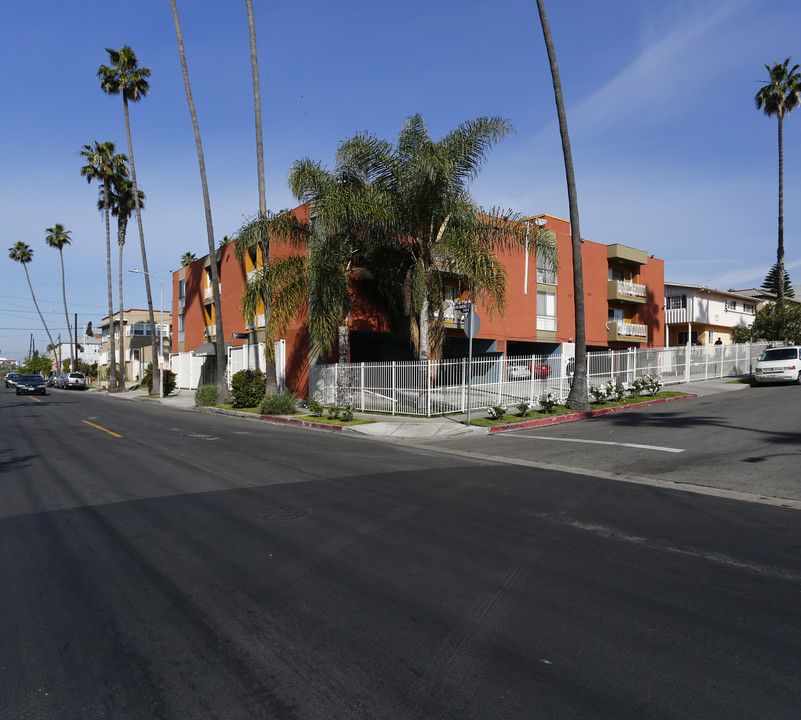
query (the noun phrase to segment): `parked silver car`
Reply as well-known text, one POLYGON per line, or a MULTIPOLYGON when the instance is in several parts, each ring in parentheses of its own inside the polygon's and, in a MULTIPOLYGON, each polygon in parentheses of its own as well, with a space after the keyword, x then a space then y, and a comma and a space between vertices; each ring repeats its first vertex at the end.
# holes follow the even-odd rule
POLYGON ((85 377, 82 373, 72 372, 64 375, 64 389, 79 389, 84 390, 86 387, 86 381, 85 377))

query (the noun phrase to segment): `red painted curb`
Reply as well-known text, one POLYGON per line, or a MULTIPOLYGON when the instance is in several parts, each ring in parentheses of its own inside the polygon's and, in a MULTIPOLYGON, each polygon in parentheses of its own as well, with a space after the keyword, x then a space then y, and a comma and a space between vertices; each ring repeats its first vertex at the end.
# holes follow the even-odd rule
POLYGON ((638 403, 569 414, 511 424, 489 427, 489 434, 499 433, 570 422, 620 411, 678 400, 697 398, 693 393, 669 398, 662 398, 638 403))

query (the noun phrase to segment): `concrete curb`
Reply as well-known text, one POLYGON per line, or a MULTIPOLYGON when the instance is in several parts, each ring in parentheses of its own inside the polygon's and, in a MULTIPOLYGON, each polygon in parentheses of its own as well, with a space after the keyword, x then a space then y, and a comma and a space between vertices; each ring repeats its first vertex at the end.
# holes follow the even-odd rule
POLYGON ((658 399, 637 403, 568 414, 547 418, 491 427, 488 429, 490 434, 520 430, 531 428, 565 423, 626 410, 679 400, 698 398, 693 393, 674 397, 658 399))

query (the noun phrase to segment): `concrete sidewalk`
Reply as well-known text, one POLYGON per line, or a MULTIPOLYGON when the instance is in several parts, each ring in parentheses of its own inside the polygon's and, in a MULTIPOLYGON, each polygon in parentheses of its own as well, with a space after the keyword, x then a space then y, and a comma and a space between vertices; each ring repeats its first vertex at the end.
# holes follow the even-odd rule
MULTIPOLYGON (((436 439, 473 434, 480 435, 488 434, 490 428, 469 427, 463 424, 467 414, 450 415, 446 417, 429 418, 362 413, 355 413, 356 417, 373 420, 373 423, 346 427, 325 424, 325 417, 311 421, 301 421, 290 416, 264 419, 269 422, 287 423, 377 437, 401 439, 436 439)), ((118 393, 102 393, 110 398, 148 402, 178 409, 213 412, 255 419, 260 417, 254 414, 210 408, 196 408, 193 390, 177 390, 169 396, 162 399, 149 397, 145 388, 118 393)), ((668 386, 664 389, 699 396, 705 396, 748 389, 748 384, 735 378, 723 378, 668 386)), ((485 413, 482 408, 471 413, 472 418, 483 417, 485 413)))

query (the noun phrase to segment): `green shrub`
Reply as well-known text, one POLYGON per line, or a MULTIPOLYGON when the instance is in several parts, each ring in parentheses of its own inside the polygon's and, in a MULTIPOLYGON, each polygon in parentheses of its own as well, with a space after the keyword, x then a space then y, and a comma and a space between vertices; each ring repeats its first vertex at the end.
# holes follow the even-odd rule
POLYGON ((212 384, 200 386, 195 393, 195 402, 197 406, 213 406, 216 404, 217 390, 217 386, 212 384))
POLYGON ((499 405, 490 406, 486 409, 491 420, 500 420, 506 413, 506 406, 501 404, 497 404, 499 405))
POLYGON ((530 410, 530 404, 526 401, 522 401, 516 405, 516 409, 517 408, 521 417, 525 418, 528 414, 530 410))
MULTIPOLYGON (((165 397, 174 391, 176 384, 176 376, 174 372, 168 369, 164 369, 163 389, 163 393, 165 397)), ((147 371, 140 384, 146 384, 150 395, 154 394, 153 390, 152 363, 149 363, 147 367, 147 371)), ((156 394, 158 394, 158 388, 156 388, 156 394)))
POLYGON ((256 369, 257 370, 246 369, 235 373, 232 378, 232 393, 233 397, 232 404, 234 408, 257 407, 263 399, 265 392, 265 377, 263 371, 256 369))
POLYGON ((549 413, 553 412, 554 407, 558 404, 559 401, 556 395, 552 392, 547 392, 541 396, 539 400, 541 406, 544 412, 549 413))
POLYGON ((333 405, 328 408, 327 413, 328 418, 333 419, 338 419, 342 410, 339 406, 333 405))
POLYGON ((589 387, 589 394, 593 397, 595 404, 601 404, 605 402, 607 398, 607 390, 605 386, 596 386, 594 385, 589 387))
POLYGON ((350 401, 346 402, 342 410, 341 419, 345 422, 349 422, 353 420, 354 414, 354 410, 353 405, 350 401))
POLYGON ((260 410, 260 414, 271 415, 282 415, 293 414, 297 411, 296 404, 296 400, 293 393, 287 389, 282 392, 277 394, 265 395, 261 403, 260 410))
POLYGON ((324 406, 320 402, 313 398, 309 398, 307 405, 310 413, 315 417, 321 417, 324 411, 324 406))

